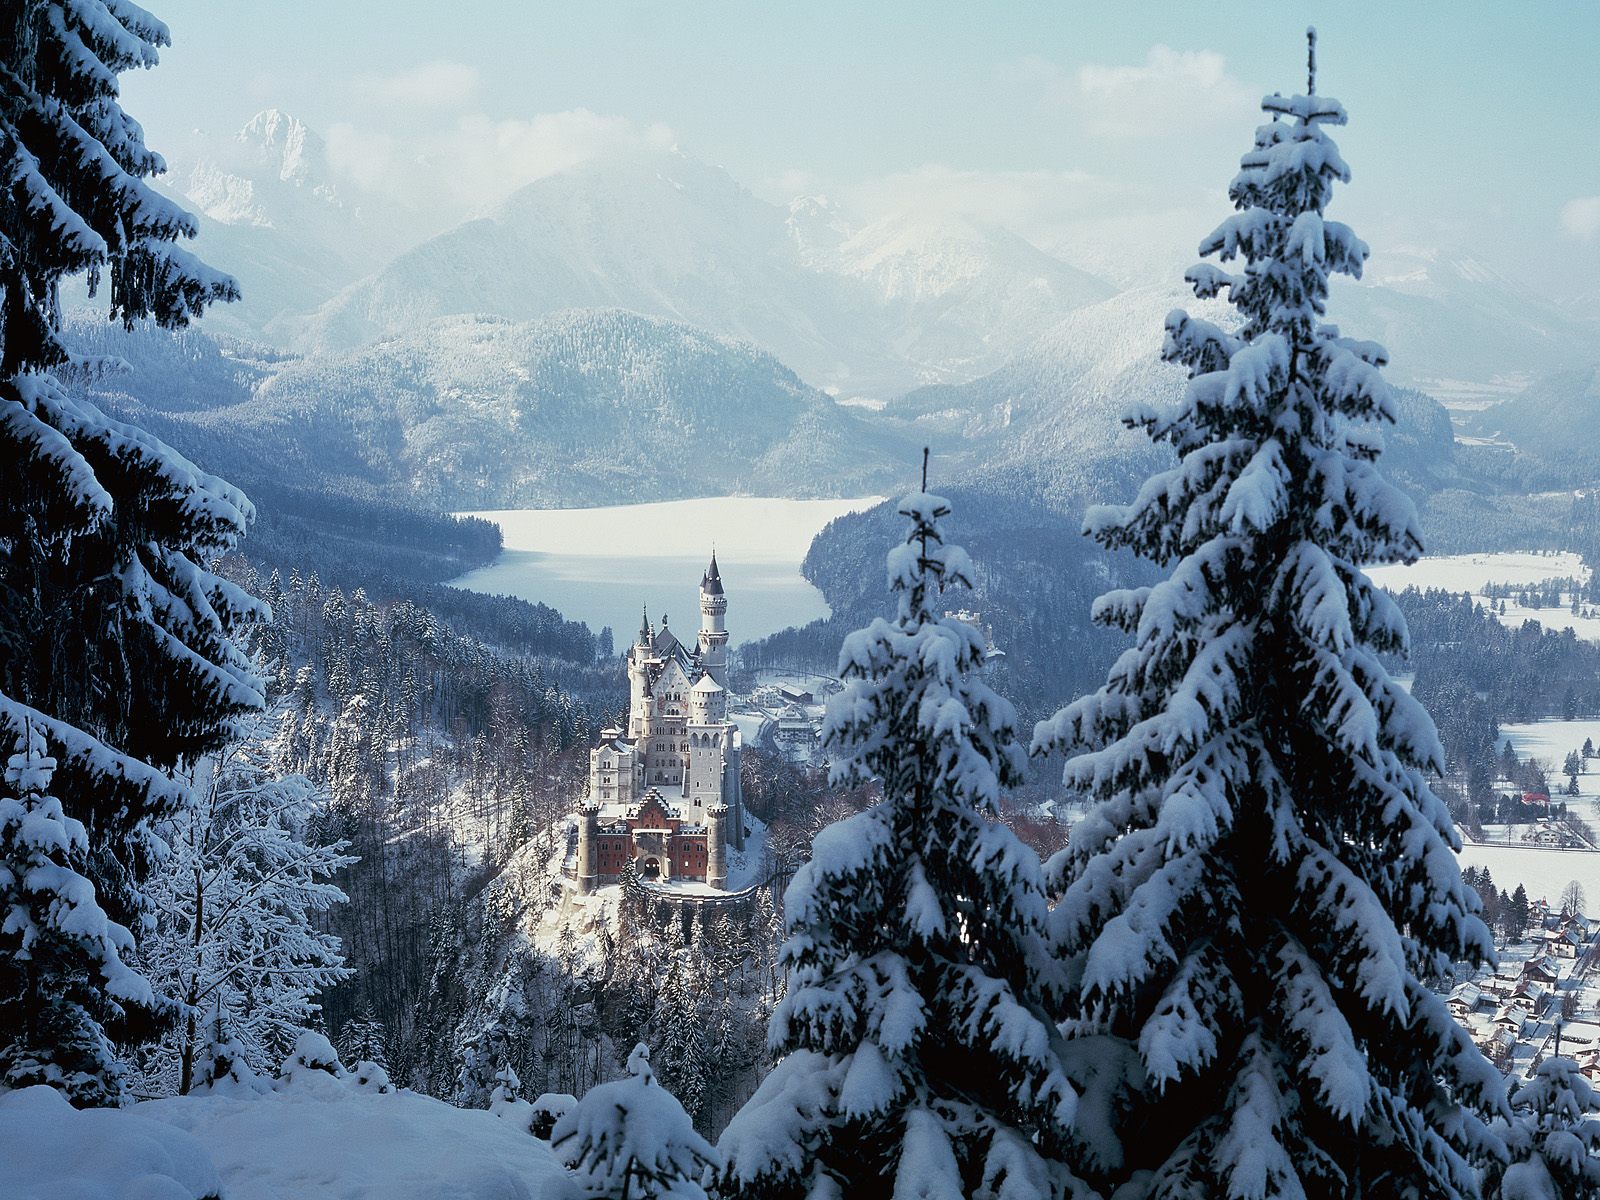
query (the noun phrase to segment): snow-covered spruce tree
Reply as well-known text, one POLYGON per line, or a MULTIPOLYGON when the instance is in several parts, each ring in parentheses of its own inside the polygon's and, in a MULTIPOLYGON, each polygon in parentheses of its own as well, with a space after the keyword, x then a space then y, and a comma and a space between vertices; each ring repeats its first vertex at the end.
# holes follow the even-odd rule
MULTIPOLYGON (((149 824, 185 806, 187 791, 165 771, 221 745, 231 717, 261 704, 261 689, 230 635, 259 613, 257 603, 203 567, 237 542, 252 514, 244 495, 192 466, 162 443, 67 394, 49 371, 79 366, 61 343, 58 286, 62 277, 88 271, 92 282, 109 282, 111 317, 179 326, 213 300, 234 298, 237 287, 173 243, 196 232, 194 220, 143 181, 163 166, 118 102, 118 73, 154 65, 166 27, 127 0, 13 0, 0 11, 0 330, 0 620, 0 743, 8 748, 32 727, 58 764, 51 785, 66 815, 83 825, 98 900, 114 923, 137 930, 141 913, 140 882, 164 849, 149 824)), ((12 1038, 45 1003, 17 956, 17 933, 0 932, 0 1075, 14 1070, 21 1050, 12 1038)), ((124 1034, 139 1034, 158 1008, 150 998, 105 994, 85 1008, 90 1020, 124 1034)), ((27 1055, 51 1054, 49 1046, 29 1046, 27 1055)), ((109 1097, 111 1069, 98 1067, 109 1097)))
POLYGON ((27 730, 9 759, 0 788, 0 936, 6 940, 10 970, 33 1003, 14 1006, 4 1034, 6 1045, 0 1085, 14 1087, 42 1083, 54 1086, 76 1104, 103 1104, 116 1100, 122 1084, 113 1051, 96 1017, 107 997, 114 1003, 149 1003, 150 983, 124 963, 122 955, 133 948, 129 930, 109 920, 97 901, 94 884, 87 878, 88 842, 82 823, 67 815, 50 788, 56 761, 43 754, 44 737, 27 730))
POLYGON ((1591 1086, 1572 1059, 1552 1056, 1539 1064, 1532 1079, 1514 1087, 1510 1100, 1513 1116, 1505 1131, 1511 1162, 1499 1179, 1497 1190, 1487 1192, 1485 1200, 1598 1200, 1600 1194, 1600 1122, 1594 1119, 1595 1098, 1591 1086))
POLYGON ((389 1040, 386 1028, 377 1018, 369 1002, 363 1002, 355 1016, 346 1021, 340 1032, 336 1045, 342 1059, 351 1062, 372 1062, 388 1070, 389 1064, 389 1040))
POLYGON ((1415 560, 1421 549, 1413 505, 1379 476, 1377 424, 1394 419, 1379 346, 1349 340, 1323 321, 1330 271, 1359 275, 1368 249, 1346 226, 1322 218, 1334 184, 1349 173, 1326 129, 1346 120, 1342 106, 1312 93, 1262 101, 1269 114, 1229 191, 1238 211, 1201 244, 1201 253, 1244 262, 1237 274, 1203 263, 1186 276, 1202 298, 1226 289, 1243 322, 1233 333, 1175 311, 1168 319, 1163 358, 1188 367, 1191 383, 1174 412, 1137 411, 1128 421, 1178 451, 1180 464, 1149 479, 1130 506, 1091 509, 1086 532, 1174 567, 1159 585, 1103 595, 1094 618, 1134 636, 1103 687, 1038 726, 1035 750, 1068 749, 1067 784, 1102 801, 1051 867, 1064 891, 1051 925, 1070 973, 1069 1033, 1111 1035, 1138 1052, 1146 1075, 1118 1122, 1127 1165, 1099 1182, 1139 1181, 1135 1195, 1171 1200, 1277 1197, 1473 1197, 1477 1164, 1501 1152, 1485 1118, 1504 1112, 1502 1082, 1423 980, 1449 976, 1451 960, 1491 961, 1494 946, 1456 864, 1457 835, 1426 774, 1442 769, 1443 753, 1430 717, 1384 670, 1379 655, 1404 651, 1408 637, 1400 610, 1362 574, 1362 565, 1415 560))
POLYGON ((694 1130, 691 1119, 674 1097, 656 1081, 651 1069, 648 1050, 641 1042, 629 1055, 626 1078, 595 1086, 557 1120, 551 1134, 551 1148, 574 1173, 585 1196, 598 1200, 706 1200, 700 1180, 720 1163, 715 1149, 694 1130))
POLYGON ((355 861, 342 841, 325 845, 311 835, 315 816, 327 808, 328 797, 303 776, 274 777, 267 765, 267 750, 260 742, 243 742, 203 761, 210 782, 195 804, 157 828, 173 849, 172 861, 149 883, 148 894, 157 913, 155 927, 142 943, 138 961, 155 987, 183 1002, 187 1015, 161 1039, 146 1079, 147 1091, 184 1094, 191 1088, 195 1056, 204 1041, 203 1016, 221 1002, 234 1040, 252 1069, 265 1074, 278 1064, 319 1012, 318 992, 349 977, 337 937, 317 927, 318 916, 347 898, 332 877, 355 861))
POLYGON ((788 993, 773 1013, 769 1042, 782 1059, 722 1135, 722 1194, 750 1198, 869 1196, 1046 1198, 1066 1195, 1076 1182, 1060 1160, 1078 1097, 1059 1064, 1060 1039, 1046 1013, 1058 1004, 1057 969, 1044 937, 1047 909, 1039 861, 995 816, 1002 787, 1014 782, 1023 760, 1012 707, 976 677, 986 648, 975 627, 939 613, 940 589, 971 578, 965 551, 944 543, 938 525, 950 508, 940 497, 915 493, 898 506, 911 525, 908 538, 888 555, 889 582, 899 601, 895 621, 880 619, 845 639, 839 661, 846 689, 829 703, 824 732, 835 782, 881 781, 881 802, 822 831, 784 898, 790 935, 780 954, 789 975, 788 993))

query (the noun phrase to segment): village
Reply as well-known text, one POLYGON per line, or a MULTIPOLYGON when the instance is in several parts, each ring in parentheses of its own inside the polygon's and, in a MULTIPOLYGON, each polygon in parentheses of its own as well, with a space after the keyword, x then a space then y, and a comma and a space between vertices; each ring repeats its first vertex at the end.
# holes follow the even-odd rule
POLYGON ((1600 994, 1594 974, 1600 965, 1600 922, 1572 912, 1554 909, 1545 899, 1529 902, 1529 920, 1524 939, 1500 947, 1498 968, 1451 982, 1446 1000, 1451 1014, 1502 1073, 1514 1078, 1526 1078, 1548 1057, 1563 1055, 1574 1059, 1590 1082, 1600 1082, 1600 994))

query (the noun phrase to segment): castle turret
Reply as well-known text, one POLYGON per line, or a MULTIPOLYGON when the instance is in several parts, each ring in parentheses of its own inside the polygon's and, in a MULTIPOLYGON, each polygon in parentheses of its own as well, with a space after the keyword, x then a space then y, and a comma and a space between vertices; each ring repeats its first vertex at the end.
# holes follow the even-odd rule
POLYGON ((586 799, 579 805, 578 816, 577 884, 579 894, 587 895, 593 891, 597 883, 597 866, 599 819, 600 807, 591 799, 586 799))
POLYGON ((727 718, 727 691, 708 673, 700 678, 691 690, 691 716, 694 723, 706 725, 720 725, 725 723, 727 718))
POLYGON ((707 872, 706 881, 712 888, 726 888, 727 870, 726 824, 729 810, 727 806, 719 802, 707 808, 707 872))
POLYGON ((714 551, 700 586, 701 627, 698 640, 701 665, 721 687, 726 688, 726 654, 728 639, 725 623, 727 601, 719 573, 714 551))
POLYGON ((629 714, 627 733, 630 741, 649 736, 649 681, 647 661, 652 655, 653 634, 646 611, 643 615, 640 629, 634 646, 628 654, 627 663, 630 693, 629 714))

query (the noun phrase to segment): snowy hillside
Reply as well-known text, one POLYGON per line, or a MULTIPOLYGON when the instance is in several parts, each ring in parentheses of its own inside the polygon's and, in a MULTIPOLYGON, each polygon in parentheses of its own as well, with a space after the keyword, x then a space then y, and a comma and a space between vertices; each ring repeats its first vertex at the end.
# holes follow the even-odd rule
POLYGON ((559 506, 734 493, 803 496, 863 494, 883 489, 914 460, 911 449, 810 388, 778 361, 753 347, 672 322, 611 309, 570 312, 523 323, 491 318, 449 317, 357 352, 294 362, 263 384, 252 402, 193 419, 213 437, 233 444, 275 444, 280 461, 320 478, 361 483, 453 509, 559 506))
POLYGON ((1447 404, 1472 409, 1505 397, 1537 376, 1583 363, 1600 335, 1600 326, 1526 288, 1470 256, 1441 254, 1436 250, 1377 249, 1362 282, 1341 281, 1333 287, 1330 304, 1342 327, 1352 334, 1384 343, 1391 355, 1390 381, 1426 390, 1447 404))
POLYGON ((1477 434, 1512 444, 1517 450, 1560 472, 1560 478, 1575 484, 1593 484, 1596 476, 1596 457, 1600 448, 1600 367, 1590 365, 1544 376, 1513 397, 1473 415, 1471 426, 1477 434))
MULTIPOLYGON (((1185 372, 1159 360, 1165 314, 1180 307, 1197 317, 1225 324, 1230 320, 1226 303, 1198 301, 1182 287, 1133 289, 1070 313, 1003 367, 970 383, 915 390, 885 407, 884 416, 909 422, 908 436, 929 438, 954 466, 983 474, 1016 470, 1041 479, 1050 500, 1076 513, 1086 495, 1109 499, 1127 493, 1134 480, 1164 457, 1143 434, 1125 429, 1120 420, 1133 404, 1175 405, 1184 392, 1185 372)), ((1451 468, 1451 430, 1446 414, 1426 395, 1399 392, 1400 424, 1384 432, 1390 449, 1384 470, 1419 486, 1428 486, 1451 468)))

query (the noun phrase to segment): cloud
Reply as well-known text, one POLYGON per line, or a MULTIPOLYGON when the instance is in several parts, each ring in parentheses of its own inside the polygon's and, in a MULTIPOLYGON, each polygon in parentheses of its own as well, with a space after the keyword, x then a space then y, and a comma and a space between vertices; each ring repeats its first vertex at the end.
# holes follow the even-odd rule
POLYGON ((1180 51, 1159 43, 1150 49, 1143 63, 1132 65, 1087 64, 1069 73, 1047 60, 1031 59, 1024 69, 1042 82, 1046 103, 1069 113, 1086 133, 1104 140, 1163 137, 1249 120, 1259 107, 1261 93, 1227 73, 1225 57, 1211 50, 1180 51))
POLYGON ((447 61, 434 61, 397 73, 387 75, 365 74, 356 76, 352 84, 358 98, 384 109, 402 108, 438 111, 452 111, 466 108, 475 98, 480 86, 478 69, 462 63, 447 61))
POLYGON ((1561 209, 1560 221, 1563 232, 1571 238, 1586 242, 1595 240, 1600 234, 1600 195, 1576 198, 1567 202, 1561 209))
POLYGON ((494 118, 480 112, 465 113, 436 124, 410 128, 404 135, 364 125, 341 123, 327 131, 328 159, 335 172, 361 189, 392 197, 405 197, 416 209, 435 214, 439 226, 489 211, 517 189, 546 176, 611 155, 667 151, 676 143, 671 130, 662 124, 640 124, 625 118, 578 109, 523 118, 494 118))

